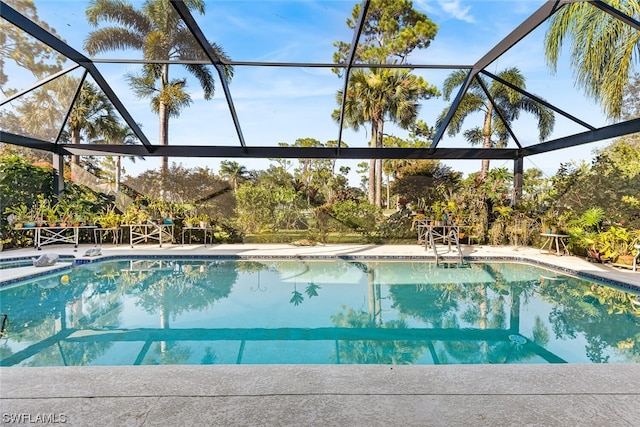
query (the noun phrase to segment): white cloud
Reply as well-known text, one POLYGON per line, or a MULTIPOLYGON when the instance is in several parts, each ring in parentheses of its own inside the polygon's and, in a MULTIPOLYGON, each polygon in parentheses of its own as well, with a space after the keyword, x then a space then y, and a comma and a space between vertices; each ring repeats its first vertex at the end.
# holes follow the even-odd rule
POLYGON ((447 1, 439 1, 439 4, 442 9, 451 16, 456 19, 470 23, 475 23, 475 18, 469 13, 471 8, 470 6, 462 7, 460 0, 447 1))
POLYGON ((417 0, 414 2, 418 8, 429 14, 437 14, 437 10, 432 5, 433 2, 430 0, 417 0))

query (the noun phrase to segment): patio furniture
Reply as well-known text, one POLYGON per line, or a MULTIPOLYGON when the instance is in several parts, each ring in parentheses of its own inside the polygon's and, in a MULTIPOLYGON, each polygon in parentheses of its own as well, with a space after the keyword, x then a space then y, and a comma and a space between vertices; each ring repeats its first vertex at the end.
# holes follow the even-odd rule
POLYGON ((640 257, 640 244, 635 244, 634 247, 637 251, 636 255, 634 256, 632 268, 635 273, 637 271, 638 261, 640 257))
POLYGON ((127 224, 122 226, 129 227, 130 241, 131 248, 137 244, 146 243, 150 240, 155 240, 159 242, 159 247, 162 247, 162 242, 168 242, 173 243, 174 239, 173 235, 174 231, 174 224, 159 224, 151 222, 135 224, 127 224))
POLYGON ((423 220, 413 220, 412 223, 412 230, 414 229, 414 225, 417 230, 417 242, 418 244, 422 244, 424 243, 427 236, 427 227, 431 221, 426 219, 421 219, 423 220))
POLYGON ((112 233, 113 237, 112 241, 116 246, 122 242, 122 231, 120 227, 115 227, 103 228, 97 227, 93 230, 94 232, 94 241, 96 245, 101 244, 105 234, 112 233))
POLYGON ((546 239, 541 248, 539 253, 552 253, 553 247, 555 246, 556 255, 560 256, 568 252, 565 241, 570 235, 551 233, 541 233, 540 235, 547 238, 546 239), (564 249, 561 252, 560 246, 564 249), (547 247, 547 249, 544 248, 547 247))
POLYGON ((197 231, 202 232, 203 236, 204 244, 206 247, 207 243, 207 235, 210 230, 212 234, 211 239, 212 244, 213 242, 213 229, 210 227, 184 227, 182 231, 182 245, 184 245, 185 239, 185 234, 188 233, 189 239, 189 244, 191 244, 192 238, 192 232, 197 231))
POLYGON ((94 229, 96 226, 41 226, 43 227, 22 228, 15 229, 21 231, 29 231, 34 230, 34 247, 38 250, 40 250, 42 246, 57 243, 70 243, 74 244, 74 248, 77 248, 79 243, 79 235, 80 229, 94 229))

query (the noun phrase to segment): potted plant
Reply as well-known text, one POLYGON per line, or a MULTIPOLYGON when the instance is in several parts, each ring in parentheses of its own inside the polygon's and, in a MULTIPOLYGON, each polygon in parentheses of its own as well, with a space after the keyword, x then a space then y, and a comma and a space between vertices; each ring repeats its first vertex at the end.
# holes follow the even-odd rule
POLYGON ((9 224, 16 228, 23 228, 25 222, 28 222, 30 217, 29 214, 29 210, 25 204, 21 203, 21 204, 15 206, 7 207, 4 212, 9 215, 8 220, 9 224))
POLYGON ((639 238, 636 231, 630 231, 623 227, 617 226, 612 226, 607 230, 599 234, 597 247, 600 253, 614 262, 618 264, 629 265, 633 264, 633 251, 635 242, 639 238))
POLYGON ((210 223, 210 217, 205 213, 203 213, 198 216, 198 218, 199 224, 201 228, 208 228, 210 223))
POLYGON ((447 207, 446 203, 439 201, 435 201, 431 206, 431 210, 433 214, 433 218, 435 222, 435 226, 440 226, 444 225, 444 221, 445 221, 444 217, 445 211, 447 207))
POLYGON ((35 228, 37 223, 36 221, 37 217, 37 208, 35 203, 28 209, 27 214, 27 216, 24 222, 23 226, 26 228, 35 228))
POLYGON ((46 202, 40 205, 41 212, 43 220, 45 226, 53 227, 56 226, 59 220, 58 207, 57 203, 51 203, 51 201, 45 198, 46 202))
POLYGON ((185 227, 190 228, 196 227, 197 224, 198 226, 199 220, 199 216, 194 212, 190 212, 185 215, 184 219, 184 223, 185 227))
POLYGON ((77 208, 74 202, 70 200, 66 199, 60 199, 56 204, 56 209, 58 213, 59 217, 59 223, 60 227, 72 226, 74 217, 77 208))
POLYGON ((44 197, 43 195, 39 194, 36 201, 32 207, 33 213, 37 227, 42 227, 46 222, 46 218, 51 208, 50 200, 44 197))
POLYGON ((174 223, 174 219, 178 217, 180 212, 185 210, 185 204, 174 202, 167 202, 163 207, 162 215, 163 223, 169 225, 174 223))
POLYGON ((95 216, 95 222, 100 225, 100 227, 104 229, 111 228, 116 228, 120 226, 121 220, 121 215, 117 213, 113 205, 109 205, 95 216))
POLYGON ((541 226, 541 234, 552 234, 552 227, 555 227, 555 223, 556 213, 551 210, 545 212, 540 216, 541 226))

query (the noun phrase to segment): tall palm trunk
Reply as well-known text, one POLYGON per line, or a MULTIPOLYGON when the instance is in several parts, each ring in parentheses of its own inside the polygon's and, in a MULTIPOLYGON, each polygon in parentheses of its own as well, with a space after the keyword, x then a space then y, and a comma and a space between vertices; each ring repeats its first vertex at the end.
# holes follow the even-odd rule
MULTIPOLYGON (((370 204, 375 204, 375 168, 376 164, 375 159, 370 159, 369 164, 369 169, 368 192, 368 199, 370 204)), ((370 143, 370 147, 376 147, 375 127, 375 123, 372 126, 372 137, 370 143)))
POLYGON ((390 209, 390 174, 386 174, 386 209, 390 209))
MULTIPOLYGON (((376 179, 375 190, 376 191, 375 202, 376 206, 380 207, 382 206, 382 202, 381 198, 382 194, 382 159, 378 158, 376 161, 376 166, 375 175, 376 179)), ((376 148, 383 148, 383 137, 384 121, 381 119, 376 122, 377 131, 376 132, 376 148)))
MULTIPOLYGON (((80 133, 80 128, 73 128, 71 131, 71 143, 74 144, 80 144, 80 138, 81 140, 80 133)), ((76 155, 72 155, 71 158, 71 163, 79 166, 80 164, 80 157, 76 155)))
MULTIPOLYGON (((488 149, 492 148, 491 139, 491 135, 492 113, 493 107, 489 104, 487 112, 484 119, 483 132, 483 148, 488 149)), ((481 167, 480 177, 483 182, 486 178, 489 170, 490 163, 489 159, 483 159, 481 167)))
POLYGON ((121 175, 121 156, 116 156, 115 161, 115 190, 116 192, 120 192, 121 175))

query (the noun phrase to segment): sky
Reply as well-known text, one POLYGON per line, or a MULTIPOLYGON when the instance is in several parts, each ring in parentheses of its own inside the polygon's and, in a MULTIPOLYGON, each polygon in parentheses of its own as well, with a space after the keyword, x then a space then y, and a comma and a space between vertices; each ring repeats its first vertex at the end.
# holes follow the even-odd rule
MULTIPOLYGON (((195 17, 208 39, 222 46, 229 57, 237 61, 292 62, 332 62, 335 40, 351 42, 352 32, 345 23, 356 0, 315 1, 309 0, 234 0, 230 1, 208 1, 206 15, 195 17)), ((314 138, 324 143, 338 138, 338 126, 331 118, 331 112, 338 107, 335 96, 344 82, 328 69, 311 68, 237 67, 229 86, 247 146, 274 146, 281 142, 292 144, 299 138, 314 138)), ((439 26, 438 34, 427 49, 412 53, 408 63, 467 65, 473 64, 539 7, 544 1, 516 0, 414 0, 414 7, 426 15, 439 26)), ((555 75, 550 72, 543 55, 543 40, 546 27, 542 25, 487 69, 494 73, 516 66, 526 78, 527 90, 597 127, 609 124, 598 106, 575 89, 566 54, 562 57, 555 75)), ((217 145, 239 145, 221 85, 217 83, 215 99, 206 102, 195 80, 189 79, 187 85, 193 100, 192 105, 170 123, 170 144, 217 145)), ((83 38, 91 29, 83 14, 88 2, 77 0, 35 0, 40 18, 50 23, 68 44, 83 53, 83 38)), ((127 86, 126 73, 136 73, 140 66, 123 64, 97 66, 153 144, 158 142, 158 119, 149 110, 149 100, 136 99, 127 86)), ((525 169, 536 167, 551 177, 562 162, 592 160, 594 149, 606 146, 607 141, 525 158, 525 169)), ((523 117, 514 123, 514 131, 523 145, 538 143, 536 126, 531 118, 523 117)), ((423 101, 419 118, 431 125, 449 103, 441 97, 423 101)), ((357 131, 344 130, 343 140, 349 147, 366 147, 370 136, 368 126, 357 131)), ((557 115, 555 129, 550 139, 586 130, 557 115)), ((145 161, 123 162, 128 175, 136 175, 144 170, 157 168, 160 160, 150 158, 145 161)), ((415 72, 439 88, 451 70, 423 70, 415 72)), ((480 170, 480 160, 442 161, 465 174, 480 170)), ((202 166, 217 170, 220 159, 170 159, 187 167, 202 166)), ((264 169, 271 163, 267 159, 232 159, 251 169, 264 169)), ((445 136, 438 147, 468 147, 461 134, 455 137, 445 136)), ((101 58, 140 57, 140 53, 116 51, 97 55, 101 58)), ((405 137, 407 132, 387 124, 385 133, 405 137)), ((479 125, 480 115, 467 119, 465 129, 479 125)), ((513 167, 513 161, 492 161, 492 167, 513 167)), ((172 77, 184 77, 184 72, 172 65, 172 77)), ((338 165, 354 166, 359 161, 339 161, 338 165)), ((18 83, 21 77, 14 72, 9 83, 18 83)), ((360 180, 353 172, 349 177, 354 185, 360 180)), ((142 2, 131 2, 138 7, 142 2)))

